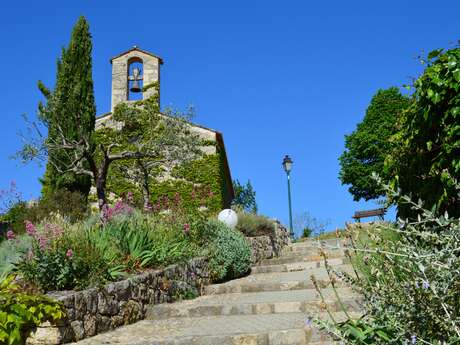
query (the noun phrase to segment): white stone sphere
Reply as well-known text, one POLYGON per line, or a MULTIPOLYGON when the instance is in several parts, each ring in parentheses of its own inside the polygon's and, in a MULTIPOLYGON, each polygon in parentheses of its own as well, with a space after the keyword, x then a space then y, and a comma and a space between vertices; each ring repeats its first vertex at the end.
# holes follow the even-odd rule
POLYGON ((234 211, 230 209, 223 209, 218 215, 218 220, 222 222, 228 226, 229 228, 234 229, 236 226, 238 222, 238 217, 235 211, 234 211))

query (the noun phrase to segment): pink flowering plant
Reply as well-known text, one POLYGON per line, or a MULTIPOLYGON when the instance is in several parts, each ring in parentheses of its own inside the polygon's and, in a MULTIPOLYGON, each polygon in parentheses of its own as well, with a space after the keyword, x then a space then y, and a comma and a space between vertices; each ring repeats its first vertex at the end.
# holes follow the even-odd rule
POLYGON ((27 220, 25 225, 27 236, 32 237, 32 246, 28 253, 18 265, 19 270, 26 280, 35 284, 44 291, 71 289, 81 287, 87 285, 95 268, 99 267, 101 262, 95 262, 91 255, 94 250, 86 242, 83 238, 74 238, 75 234, 69 229, 66 230, 67 224, 60 222, 44 222, 38 226, 27 220))

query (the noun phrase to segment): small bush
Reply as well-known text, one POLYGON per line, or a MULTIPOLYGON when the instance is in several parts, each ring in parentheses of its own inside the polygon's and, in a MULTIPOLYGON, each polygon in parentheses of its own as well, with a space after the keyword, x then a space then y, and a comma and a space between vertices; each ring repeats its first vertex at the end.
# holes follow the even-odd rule
POLYGON ((5 278, 7 274, 14 270, 16 264, 18 264, 27 252, 28 252, 32 245, 32 241, 30 237, 26 235, 21 235, 14 239, 1 242, 0 245, 0 279, 5 278))
POLYGON ((253 214, 244 212, 238 212, 238 223, 236 227, 241 233, 248 237, 253 237, 265 235, 273 237, 275 232, 275 227, 274 222, 267 218, 263 216, 253 214))
POLYGON ((337 274, 326 264, 333 286, 336 279, 344 279, 363 295, 363 317, 358 320, 351 318, 343 322, 317 320, 321 326, 346 344, 431 344, 435 345, 452 344, 460 344, 460 301, 459 297, 460 285, 459 275, 460 265, 460 219, 449 217, 447 213, 440 215, 435 211, 424 209, 422 200, 416 203, 394 191, 388 186, 383 186, 392 196, 403 202, 420 216, 416 221, 399 220, 397 224, 381 223, 365 227, 361 225, 357 231, 349 226, 349 236, 353 238, 351 261, 357 274, 352 276, 337 274))
POLYGON ((202 246, 209 244, 204 240, 199 221, 175 216, 168 214, 148 214, 137 211, 124 204, 109 209, 104 213, 102 225, 99 217, 90 217, 87 221, 71 224, 58 217, 52 222, 48 221, 37 226, 27 221, 27 232, 33 240, 33 250, 18 264, 18 269, 27 280, 35 284, 44 291, 83 288, 96 285, 123 277, 130 273, 134 273, 147 268, 157 268, 184 261, 203 254, 202 246))
POLYGON ((20 234, 25 232, 25 221, 30 221, 37 224, 51 217, 56 214, 63 216, 68 222, 73 223, 84 219, 88 214, 88 209, 86 200, 84 196, 77 192, 70 192, 66 190, 59 190, 42 198, 35 202, 29 203, 22 201, 16 203, 3 215, 1 220, 10 223, 10 227, 15 233, 20 234))
POLYGON ((26 226, 26 231, 32 239, 32 249, 17 266, 20 272, 26 280, 37 285, 42 291, 59 290, 66 290, 82 288, 102 282, 111 280, 110 271, 110 263, 103 254, 87 237, 87 229, 81 224, 73 226, 56 217, 53 222, 46 222, 36 226, 29 221, 26 226))
POLYGON ((312 234, 314 231, 314 230, 308 227, 305 227, 302 232, 302 237, 305 238, 309 238, 312 234))
POLYGON ((46 321, 57 321, 65 316, 62 306, 58 303, 45 296, 20 292, 19 287, 13 283, 14 275, 0 282, 0 344, 19 345, 24 344, 30 330, 34 327, 46 321))
POLYGON ((209 264, 211 272, 211 278, 215 281, 221 281, 240 277, 249 271, 251 262, 251 252, 249 244, 245 237, 239 232, 231 229, 219 221, 211 220, 205 225, 206 229, 205 231, 210 239, 209 257, 210 255, 209 264))

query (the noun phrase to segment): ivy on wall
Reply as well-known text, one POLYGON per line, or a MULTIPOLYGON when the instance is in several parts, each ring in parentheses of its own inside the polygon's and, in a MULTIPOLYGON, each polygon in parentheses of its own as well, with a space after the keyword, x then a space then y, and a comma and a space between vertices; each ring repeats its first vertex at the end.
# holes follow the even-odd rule
MULTIPOLYGON (((205 155, 201 158, 173 168, 170 172, 171 178, 164 181, 158 178, 164 172, 160 169, 152 174, 149 181, 152 205, 156 205, 166 198, 171 200, 180 196, 181 204, 187 211, 194 212, 200 208, 208 213, 215 213, 230 206, 231 198, 225 175, 224 155, 217 143, 211 140, 205 140, 205 146, 216 146, 216 153, 205 155)), ((131 160, 122 160, 111 163, 107 180, 107 193, 113 193, 119 197, 132 192, 135 200, 141 200, 142 196, 141 190, 135 179, 130 174, 130 167, 136 163, 131 160)), ((114 129, 106 127, 97 130, 96 139, 98 143, 106 143, 110 138, 114 129)))

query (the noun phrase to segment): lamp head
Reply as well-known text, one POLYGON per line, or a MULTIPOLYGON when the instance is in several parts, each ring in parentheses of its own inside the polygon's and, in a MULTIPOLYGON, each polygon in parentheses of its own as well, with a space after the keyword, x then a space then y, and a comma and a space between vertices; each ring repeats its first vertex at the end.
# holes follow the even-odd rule
POLYGON ((284 169, 286 173, 289 173, 291 171, 293 162, 289 155, 285 155, 285 156, 282 163, 284 169))

